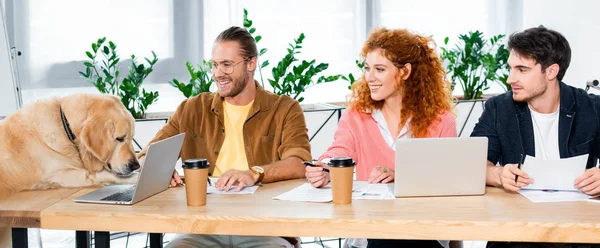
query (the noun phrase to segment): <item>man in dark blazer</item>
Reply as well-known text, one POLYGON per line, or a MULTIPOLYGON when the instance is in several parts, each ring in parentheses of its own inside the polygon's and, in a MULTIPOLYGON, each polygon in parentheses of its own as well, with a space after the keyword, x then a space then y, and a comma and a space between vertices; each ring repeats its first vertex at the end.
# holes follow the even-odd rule
MULTIPOLYGON (((598 195, 600 191, 600 169, 596 168, 597 158, 596 137, 600 128, 600 99, 594 95, 589 95, 583 90, 566 85, 562 80, 570 63, 571 51, 569 44, 565 37, 556 31, 541 26, 512 34, 509 39, 508 45, 510 52, 508 63, 510 67, 510 74, 507 81, 512 87, 512 91, 486 100, 485 109, 474 129, 471 136, 488 137, 488 166, 486 178, 487 185, 501 187, 510 192, 515 192, 525 186, 534 182, 535 178, 531 178, 517 167, 520 157, 528 155, 547 160, 573 157, 590 153, 585 172, 575 180, 574 185, 578 190, 589 195, 598 195), (514 180, 518 174, 518 182, 514 180)), ((490 242, 487 247, 596 247, 596 245, 574 244, 499 243, 490 242)))

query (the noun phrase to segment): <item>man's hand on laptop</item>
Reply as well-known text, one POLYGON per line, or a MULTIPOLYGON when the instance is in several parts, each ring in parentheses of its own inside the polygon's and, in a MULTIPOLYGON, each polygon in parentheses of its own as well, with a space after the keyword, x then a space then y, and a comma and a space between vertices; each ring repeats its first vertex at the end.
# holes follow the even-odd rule
POLYGON ((170 183, 170 187, 175 187, 179 185, 183 184, 183 182, 181 178, 176 170, 174 170, 171 182, 170 183))
POLYGON ((318 167, 306 166, 306 170, 305 175, 307 179, 311 184, 313 186, 317 188, 323 187, 324 186, 330 181, 330 177, 329 173, 325 172, 323 163, 319 162, 312 163, 318 167))
POLYGON ((507 164, 502 168, 501 175, 501 181, 502 187, 506 190, 510 191, 515 192, 528 185, 534 183, 533 179, 528 176, 524 171, 518 168, 516 164, 507 164), (515 179, 518 174, 518 180, 515 183, 515 179))
POLYGON ((588 195, 593 196, 600 194, 600 170, 597 166, 592 168, 588 169, 580 176, 574 181, 575 188, 588 195))
POLYGON ((255 185, 255 184, 258 179, 257 176, 255 179, 255 174, 248 170, 243 171, 234 169, 230 169, 221 175, 215 185, 216 189, 222 190, 229 191, 232 186, 237 185, 234 191, 240 191, 246 186, 251 186, 255 185))
POLYGON ((377 166, 377 167, 373 169, 368 179, 368 183, 374 184, 378 183, 382 183, 384 184, 389 183, 394 181, 395 174, 393 170, 383 166, 377 166))

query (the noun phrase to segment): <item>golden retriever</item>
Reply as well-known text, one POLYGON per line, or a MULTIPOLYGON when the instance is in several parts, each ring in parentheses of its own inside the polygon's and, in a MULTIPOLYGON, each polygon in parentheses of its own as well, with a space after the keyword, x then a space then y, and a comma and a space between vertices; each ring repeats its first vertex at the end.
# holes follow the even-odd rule
MULTIPOLYGON (((136 158, 132 143, 134 132, 134 119, 117 97, 106 95, 77 94, 65 97, 41 100, 23 108, 0 122, 0 199, 23 190, 94 186, 113 184, 131 184, 136 183, 138 175, 136 171, 140 166, 136 158)), ((0 247, 11 247, 10 228, 0 226, 0 247)))
POLYGON ((136 157, 132 142, 134 131, 134 119, 117 97, 108 95, 76 94, 60 98, 52 98, 38 101, 21 109, 0 122, 0 198, 24 190, 57 188, 62 187, 79 187, 114 184, 134 184, 137 180, 137 170, 140 166, 136 157), (74 141, 70 140, 68 129, 72 130, 74 141), (61 115, 61 108, 64 115, 65 123, 61 115))

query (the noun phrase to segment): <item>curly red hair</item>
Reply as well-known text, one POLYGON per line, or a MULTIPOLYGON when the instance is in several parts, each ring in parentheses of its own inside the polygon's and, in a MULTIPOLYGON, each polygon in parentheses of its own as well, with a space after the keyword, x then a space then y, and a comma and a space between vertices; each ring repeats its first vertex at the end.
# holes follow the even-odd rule
MULTIPOLYGON (((411 63, 412 71, 406 81, 397 77, 396 88, 402 97, 402 104, 401 119, 399 125, 399 131, 410 118, 409 127, 414 138, 428 137, 428 129, 430 125, 439 120, 437 116, 451 110, 451 84, 446 78, 446 73, 435 50, 435 43, 431 38, 414 34, 404 29, 393 29, 377 28, 370 34, 361 51, 361 57, 364 59, 368 53, 380 49, 382 55, 391 61, 399 70, 407 63, 411 63)), ((361 79, 354 83, 351 88, 350 107, 358 111, 368 113, 372 111, 381 109, 384 101, 376 101, 371 98, 370 91, 363 72, 361 79)))

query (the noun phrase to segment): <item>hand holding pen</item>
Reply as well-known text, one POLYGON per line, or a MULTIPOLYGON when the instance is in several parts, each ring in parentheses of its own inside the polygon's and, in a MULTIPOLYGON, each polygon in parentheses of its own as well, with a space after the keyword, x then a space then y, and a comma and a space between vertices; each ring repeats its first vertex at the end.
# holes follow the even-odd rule
POLYGON ((517 164, 507 164, 502 168, 501 177, 502 186, 505 190, 515 192, 528 185, 533 183, 533 179, 530 178, 527 173, 520 169, 523 163, 523 155, 521 155, 517 164))
POLYGON ((319 168, 322 168, 322 171, 329 173, 330 172, 329 169, 323 167, 321 163, 319 162, 314 162, 320 165, 318 165, 305 161, 302 163, 307 166, 319 168))
POLYGON ((306 164, 306 170, 305 175, 307 179, 314 187, 319 188, 325 186, 330 180, 329 169, 325 168, 325 167, 322 163, 318 162, 311 163, 306 161, 302 163, 306 164))

